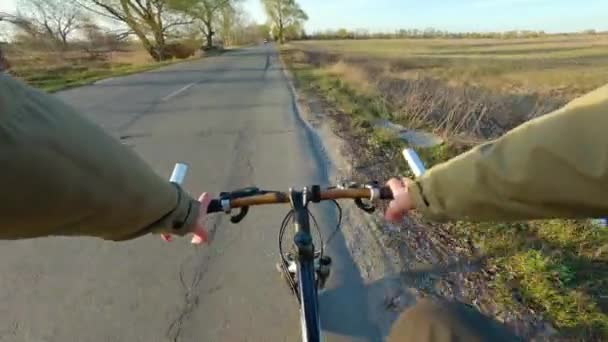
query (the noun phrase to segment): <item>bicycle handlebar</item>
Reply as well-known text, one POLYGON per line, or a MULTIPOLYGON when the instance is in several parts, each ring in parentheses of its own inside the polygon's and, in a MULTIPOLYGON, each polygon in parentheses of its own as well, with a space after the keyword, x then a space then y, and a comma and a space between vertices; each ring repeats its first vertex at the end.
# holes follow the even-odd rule
MULTIPOLYGON (((224 212, 233 209, 252 206, 274 204, 289 203, 290 199, 288 192, 264 192, 260 194, 231 199, 213 199, 210 203, 208 207, 207 213, 211 213, 224 212)), ((393 195, 391 189, 387 187, 371 187, 367 188, 328 188, 319 192, 319 201, 343 199, 369 199, 373 200, 378 199, 385 200, 389 200, 393 199, 393 195)))
MULTIPOLYGON (((238 192, 239 196, 230 196, 236 193, 223 194, 220 199, 213 199, 210 203, 208 207, 207 213, 228 212, 232 209, 241 208, 246 208, 250 206, 274 204, 286 203, 290 203, 290 196, 288 192, 262 191, 255 189, 252 191, 238 192)), ((348 199, 352 199, 356 200, 358 205, 361 205, 360 200, 364 199, 375 200, 390 200, 394 198, 392 192, 389 187, 368 186, 345 187, 339 188, 332 187, 320 190, 318 186, 314 186, 318 192, 317 197, 313 202, 317 202, 327 200, 348 199)), ((414 150, 406 147, 402 153, 416 177, 420 176, 426 171, 423 164, 414 150)), ((175 183, 182 184, 188 169, 187 164, 177 163, 170 180, 175 183)))

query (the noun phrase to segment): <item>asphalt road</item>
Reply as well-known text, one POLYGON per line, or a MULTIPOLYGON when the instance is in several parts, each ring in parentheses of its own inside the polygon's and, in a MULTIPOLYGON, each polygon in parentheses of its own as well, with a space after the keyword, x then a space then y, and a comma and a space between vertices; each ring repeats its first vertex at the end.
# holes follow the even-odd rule
MULTIPOLYGON (((213 244, 200 248, 191 247, 186 239, 178 239, 171 244, 163 244, 157 237, 149 236, 135 241, 115 243, 86 238, 52 238, 0 243, 0 341, 298 341, 300 337, 297 304, 276 272, 278 226, 287 208, 267 207, 252 210, 241 225, 233 225, 222 215, 211 219, 213 244)), ((216 192, 252 185, 273 189, 285 189, 290 186, 329 182, 324 157, 313 134, 299 116, 273 46, 259 46, 149 72, 105 81, 57 94, 139 153, 160 174, 168 177, 175 162, 184 161, 191 165, 185 186, 191 193, 216 192)), ((381 339, 377 328, 371 321, 363 283, 342 238, 338 236, 328 248, 335 261, 329 290, 321 296, 322 322, 329 341, 377 341, 381 339)), ((335 211, 325 207, 318 214, 319 223, 331 226, 335 211)))

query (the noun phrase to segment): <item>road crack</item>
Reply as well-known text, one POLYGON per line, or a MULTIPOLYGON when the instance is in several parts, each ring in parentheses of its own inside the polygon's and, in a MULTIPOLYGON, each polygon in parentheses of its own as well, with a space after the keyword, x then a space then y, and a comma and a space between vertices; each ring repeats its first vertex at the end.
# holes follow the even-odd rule
MULTIPOLYGON (((228 247, 241 235, 237 234, 235 239, 230 240, 218 253, 210 253, 200 259, 193 267, 194 272, 190 282, 187 281, 188 265, 191 258, 184 260, 181 264, 178 279, 183 291, 183 304, 177 316, 170 324, 167 330, 166 335, 169 340, 175 342, 179 342, 183 332, 184 324, 195 311, 198 307, 200 303, 199 288, 202 281, 209 268, 211 261, 215 258, 220 257, 230 250, 228 247)), ((217 217, 213 222, 208 225, 209 229, 209 245, 213 243, 218 228, 223 221, 223 217, 217 217)), ((205 293, 211 293, 220 289, 222 285, 216 285, 208 289, 204 290, 205 293)), ((192 258, 197 258, 200 254, 195 254, 192 258)))
POLYGON ((179 281, 184 291, 184 303, 178 315, 169 326, 167 332, 167 336, 171 341, 175 342, 179 341, 183 326, 183 324, 194 311, 199 303, 199 297, 194 290, 197 289, 200 282, 207 270, 211 256, 209 255, 200 260, 199 262, 195 267, 193 276, 189 285, 185 279, 186 267, 186 261, 180 264, 179 281))

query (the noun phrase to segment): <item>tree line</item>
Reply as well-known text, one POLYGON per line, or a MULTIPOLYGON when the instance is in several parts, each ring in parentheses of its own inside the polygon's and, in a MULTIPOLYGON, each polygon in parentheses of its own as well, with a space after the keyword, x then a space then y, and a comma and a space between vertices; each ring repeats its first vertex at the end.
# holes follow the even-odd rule
POLYGON ((85 41, 94 47, 120 44, 131 37, 135 37, 152 58, 159 61, 175 57, 175 47, 187 41, 200 43, 202 49, 207 50, 215 49, 219 45, 228 45, 241 44, 272 38, 280 42, 302 36, 304 22, 308 17, 295 0, 261 0, 268 17, 268 23, 259 24, 251 20, 241 5, 243 0, 19 0, 16 13, 0 13, 0 22, 9 23, 13 28, 12 41, 32 42, 59 50, 66 50, 75 45, 82 45, 85 41))
MULTIPOLYGON (((541 30, 540 31, 528 30, 514 30, 502 32, 451 32, 432 28, 422 29, 400 29, 393 32, 372 32, 366 29, 350 30, 341 27, 341 29, 329 30, 315 32, 311 34, 301 36, 301 39, 327 40, 340 39, 346 40, 351 39, 421 39, 436 38, 459 39, 504 39, 527 38, 537 38, 552 35, 541 30)), ((584 34, 591 35, 608 33, 608 32, 598 32, 594 30, 585 30, 578 33, 562 33, 562 35, 584 34)))

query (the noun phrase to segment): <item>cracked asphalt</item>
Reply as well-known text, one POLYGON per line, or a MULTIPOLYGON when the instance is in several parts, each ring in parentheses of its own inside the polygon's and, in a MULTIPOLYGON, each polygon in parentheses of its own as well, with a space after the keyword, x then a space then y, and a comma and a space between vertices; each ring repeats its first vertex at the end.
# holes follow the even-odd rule
MULTIPOLYGON (((170 244, 163 244, 158 237, 150 236, 133 241, 117 243, 85 238, 53 238, 0 242, 0 341, 299 341, 300 331, 297 303, 276 272, 274 265, 278 257, 277 232, 286 207, 254 208, 240 225, 232 225, 224 215, 210 218, 212 245, 199 248, 190 246, 187 239, 176 239, 170 244)), ((149 72, 106 80, 57 94, 140 154, 160 174, 168 178, 175 162, 187 162, 191 166, 184 186, 194 195, 204 191, 215 193, 253 185, 274 190, 329 181, 326 158, 314 134, 299 116, 274 47, 266 45, 233 51, 223 55, 175 65, 149 72)), ((322 322, 328 341, 377 341, 382 339, 370 313, 370 306, 360 274, 349 253, 343 237, 338 234, 329 247, 334 263, 328 291, 321 295, 322 322)), ((334 226, 335 210, 323 206, 316 213, 326 237, 334 226)), ((108 168, 113 161, 108 156, 108 168)))

